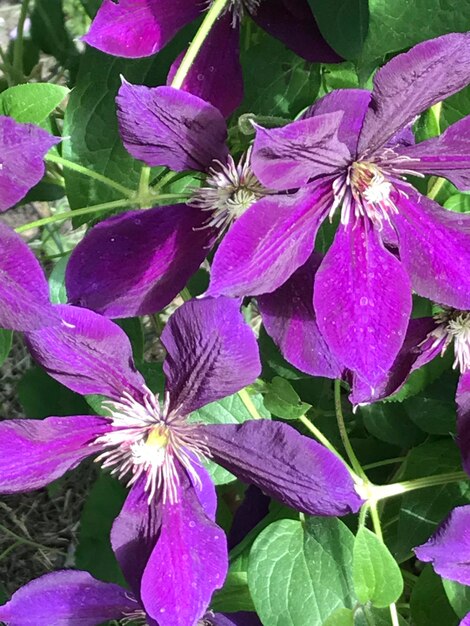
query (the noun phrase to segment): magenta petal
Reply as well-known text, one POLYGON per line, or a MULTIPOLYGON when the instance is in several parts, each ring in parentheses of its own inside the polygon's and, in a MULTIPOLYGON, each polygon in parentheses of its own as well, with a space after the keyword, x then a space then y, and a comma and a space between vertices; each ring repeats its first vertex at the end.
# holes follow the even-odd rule
POLYGON ((215 255, 211 270, 211 279, 207 294, 216 296, 221 295, 234 296, 255 295, 272 292, 285 282, 295 270, 306 262, 313 250, 317 231, 331 205, 332 199, 331 183, 325 183, 293 195, 282 195, 268 196, 255 203, 237 220, 224 238, 215 255))
POLYGON ((366 115, 358 146, 359 153, 371 154, 386 143, 389 138, 429 107, 459 91, 470 82, 470 33, 452 33, 418 44, 409 51, 395 57, 375 74, 371 105, 366 115))
MULTIPOLYGON (((217 495, 213 481, 207 470, 202 466, 195 457, 191 468, 199 480, 195 480, 193 476, 190 476, 191 481, 195 492, 201 505, 209 519, 215 522, 217 507, 217 495)), ((195 456, 190 454, 190 456, 195 456)))
POLYGON ((208 612, 204 617, 204 621, 203 622, 204 626, 262 626, 262 623, 256 613, 241 611, 243 612, 229 613, 225 614, 208 612))
POLYGON ((37 331, 26 333, 27 344, 37 362, 54 378, 71 389, 81 394, 99 394, 118 400, 126 392, 137 398, 141 397, 145 381, 133 364, 131 344, 127 336, 121 328, 109 320, 85 309, 64 305, 57 305, 57 309, 62 319, 62 324, 37 331))
POLYGON ((86 43, 102 51, 115 56, 134 58, 149 56, 159 51, 183 26, 192 21, 199 15, 204 7, 194 0, 131 0, 104 0, 88 32, 83 38, 86 43))
POLYGON ((300 268, 280 287, 275 291, 257 298, 258 305, 265 329, 280 349, 285 359, 300 370, 312 375, 339 379, 342 375, 343 369, 332 354, 325 340, 319 330, 313 305, 313 283, 316 272, 322 260, 321 255, 314 255, 300 268))
POLYGON ((261 367, 256 339, 251 328, 245 323, 238 301, 226 298, 206 298, 186 302, 171 316, 161 336, 161 340, 168 353, 163 367, 167 378, 166 388, 170 395, 171 406, 178 409, 181 414, 189 413, 209 403, 235 393, 255 380, 261 371, 261 367))
POLYGON ((158 621, 159 626, 185 626, 196 624, 204 614, 214 591, 223 585, 228 570, 228 558, 226 540, 223 531, 206 516, 191 485, 184 479, 178 488, 178 501, 174 503, 167 502, 162 505, 162 530, 156 546, 149 560, 142 579, 142 601, 147 613, 158 621))
POLYGON ((413 289, 420 295, 428 298, 435 302, 463 309, 470 309, 470 216, 446 210, 433 201, 417 193, 409 186, 405 186, 401 191, 396 201, 400 212, 393 216, 393 222, 398 232, 400 257, 411 279, 413 289))
POLYGON ((470 585, 470 505, 455 508, 426 543, 414 549, 416 556, 422 561, 432 563, 435 571, 442 577, 453 580, 465 585, 470 585))
POLYGON ((119 90, 116 101, 120 133, 125 147, 132 156, 151 166, 165 166, 175 171, 193 170, 206 171, 214 159, 225 162, 229 151, 225 144, 227 137, 227 126, 222 113, 212 105, 198 97, 184 91, 164 86, 153 88, 140 85, 133 85, 124 81, 119 90))
POLYGON ((466 472, 470 475, 470 371, 461 374, 456 394, 457 412, 458 419, 457 422, 457 428, 458 436, 457 440, 461 453, 463 466, 466 472))
POLYGON ((96 580, 86 571, 64 570, 50 573, 33 580, 15 592, 8 603, 0 607, 0 621, 4 621, 10 626, 97 626, 103 622, 122 619, 139 608, 137 602, 127 590, 117 585, 96 580))
POLYGON ((357 493, 352 479, 344 464, 331 452, 311 439, 301 435, 292 427, 284 423, 265 420, 251 420, 239 425, 198 425, 198 434, 203 438, 211 453, 212 460, 226 468, 243 481, 258 486, 264 493, 297 510, 311 515, 343 515, 359 510, 363 502, 357 493))
POLYGON ((459 626, 470 626, 470 613, 468 613, 461 621, 459 624, 459 626))
POLYGON ((93 416, 73 416, 69 417, 50 417, 43 420, 34 420, 26 419, 0 421, 0 492, 5 493, 13 493, 33 490, 43 487, 76 466, 85 458, 95 453, 101 447, 92 445, 95 438, 109 431, 109 425, 106 419, 93 416))
POLYGON ((0 116, 0 211, 4 211, 20 201, 32 187, 40 181, 45 172, 44 157, 51 147, 60 142, 60 138, 53 136, 38 126, 31 124, 20 124, 13 119, 5 116, 0 116))
POLYGON ((108 219, 95 226, 75 249, 68 263, 66 274, 66 285, 70 302, 93 310, 109 317, 129 317, 155 313, 167 306, 183 288, 202 263, 209 250, 213 237, 213 230, 203 225, 208 216, 204 211, 184 205, 158 207, 145 211, 131 211, 108 219))
POLYGON ((314 305, 317 315, 318 325, 332 352, 340 363, 357 374, 372 387, 381 381, 392 365, 403 343, 412 305, 410 281, 402 265, 384 246, 376 230, 367 223, 361 221, 350 227, 339 227, 334 240, 317 273, 314 290, 314 305))
POLYGON ((267 129, 256 125, 256 134, 251 163, 256 176, 268 188, 279 190, 295 189, 305 185, 313 178, 334 174, 347 165, 351 155, 346 145, 338 140, 338 131, 343 115, 343 111, 336 111, 298 120, 280 128, 267 129))
MULTIPOLYGON (((232 25, 232 12, 228 12, 216 22, 205 40, 182 85, 181 89, 199 97, 215 106, 225 117, 229 117, 241 103, 243 98, 243 80, 242 71, 239 59, 239 41, 240 35, 239 28, 232 25)), ((171 67, 167 82, 171 83, 182 60, 184 53, 182 53, 171 67)))
POLYGON ((0 222, 0 327, 15 330, 34 330, 55 323, 59 323, 59 318, 54 307, 50 303, 48 285, 41 266, 34 255, 18 234, 0 222))

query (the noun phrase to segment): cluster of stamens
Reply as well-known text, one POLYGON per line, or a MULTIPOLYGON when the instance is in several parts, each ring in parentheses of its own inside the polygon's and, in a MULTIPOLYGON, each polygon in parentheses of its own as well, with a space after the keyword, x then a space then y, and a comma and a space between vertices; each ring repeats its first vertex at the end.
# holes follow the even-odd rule
POLYGON ((105 450, 95 459, 105 468, 113 468, 110 474, 115 474, 121 479, 129 474, 128 487, 137 482, 141 476, 146 476, 144 489, 150 503, 155 496, 162 497, 164 502, 176 503, 178 497, 178 487, 180 480, 178 470, 178 462, 190 476, 194 485, 200 485, 200 479, 194 467, 203 455, 208 456, 209 452, 203 444, 194 440, 194 426, 188 423, 186 417, 179 415, 177 410, 169 411, 170 401, 167 394, 162 407, 157 397, 145 387, 142 403, 138 401, 126 392, 118 401, 110 401, 103 403, 112 428, 92 442, 93 446, 100 445, 105 450))
POLYGON ((470 312, 448 308, 444 308, 433 316, 438 326, 432 333, 434 340, 432 347, 436 347, 443 341, 441 354, 443 354, 451 342, 454 341, 454 353, 455 357, 453 365, 454 369, 458 367, 462 374, 470 369, 470 312))
MULTIPOLYGON (((230 0, 224 10, 223 15, 229 11, 232 15, 232 27, 235 28, 240 24, 246 12, 252 15, 255 15, 262 0, 230 0)), ((213 0, 208 0, 207 4, 208 8, 213 4, 213 0)))

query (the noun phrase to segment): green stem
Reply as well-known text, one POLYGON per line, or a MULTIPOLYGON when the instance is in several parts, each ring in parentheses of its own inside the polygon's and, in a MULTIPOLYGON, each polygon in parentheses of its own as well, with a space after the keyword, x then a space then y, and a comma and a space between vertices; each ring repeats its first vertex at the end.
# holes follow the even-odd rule
POLYGON ((29 539, 20 536, 6 527, 0 524, 0 530, 22 544, 28 545, 42 550, 48 550, 61 551, 56 548, 46 546, 35 542, 29 539))
POLYGON ((138 193, 139 197, 145 197, 149 195, 149 187, 150 175, 151 171, 150 167, 144 165, 142 168, 139 182, 139 186, 138 193))
POLYGON ((427 195, 428 197, 429 198, 434 200, 437 196, 444 185, 446 181, 446 179, 438 177, 432 177, 427 195))
POLYGON ((122 185, 111 179, 85 167, 63 158, 50 152, 45 158, 46 161, 60 165, 66 168, 98 181, 109 187, 114 189, 126 197, 130 198, 136 196, 135 191, 122 185))
POLYGON ((184 302, 191 300, 192 298, 192 296, 188 288, 186 287, 185 287, 181 290, 180 295, 184 302))
POLYGON ((298 419, 314 436, 321 443, 329 450, 344 462, 344 460, 327 438, 321 432, 305 415, 301 415, 298 419))
POLYGON ((353 469, 359 477, 361 477, 364 481, 368 482, 368 479, 358 459, 357 458, 351 445, 345 424, 341 403, 341 381, 337 378, 334 383, 334 396, 336 416, 338 427, 343 444, 353 469))
POLYGON ((394 457, 396 458, 392 458, 368 464, 363 466, 364 471, 377 468, 388 465, 394 464, 401 463, 406 460, 406 457, 394 457))
POLYGON ((246 388, 239 391, 238 395, 253 419, 263 419, 253 402, 246 388))
POLYGON ((23 48, 24 26, 28 12, 30 0, 23 0, 22 3, 17 28, 17 35, 14 43, 13 56, 13 68, 17 77, 21 76, 21 82, 24 82, 23 77, 24 77, 23 68, 23 48))
POLYGON ((450 473, 425 477, 388 485, 372 487, 373 495, 376 501, 399 495, 412 491, 420 489, 443 485, 464 480, 468 480, 468 473, 461 471, 450 473))
POLYGON ((215 0, 206 15, 202 23, 190 45, 173 79, 171 86, 178 89, 181 88, 191 67, 210 31, 219 17, 222 13, 226 5, 228 0, 215 0))

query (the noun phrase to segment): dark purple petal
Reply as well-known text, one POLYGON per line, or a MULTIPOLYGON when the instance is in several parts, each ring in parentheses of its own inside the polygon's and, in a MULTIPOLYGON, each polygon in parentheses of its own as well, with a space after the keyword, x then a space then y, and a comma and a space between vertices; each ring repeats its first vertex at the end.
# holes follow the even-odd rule
POLYGON ((269 33, 278 39, 300 56, 311 62, 334 63, 342 60, 324 40, 316 23, 312 12, 306 0, 270 0, 261 3, 251 14, 255 22, 269 33))
POLYGON ((262 626, 262 624, 256 613, 250 612, 240 612, 223 614, 221 613, 215 613, 209 612, 204 617, 204 626, 262 626))
POLYGON ((54 307, 50 303, 48 285, 41 267, 35 256, 19 236, 4 224, 0 222, 0 327, 15 330, 34 330, 55 323, 59 323, 59 318, 54 307))
POLYGON ((427 108, 459 91, 470 82, 470 33, 453 33, 418 44, 409 51, 395 57, 377 72, 374 78, 374 86, 370 108, 367 113, 359 140, 358 149, 359 153, 371 154, 386 143, 388 139, 410 122, 427 108))
POLYGON ((207 298, 186 302, 171 316, 161 336, 161 340, 167 351, 164 367, 171 404, 181 414, 187 414, 209 403, 235 393, 255 380, 261 371, 257 342, 252 330, 245 322, 238 301, 226 298, 207 298))
POLYGON ((438 204, 413 190, 409 185, 402 188, 396 200, 400 212, 392 218, 399 235, 399 244, 400 258, 410 277, 413 289, 420 295, 439 303, 462 309, 470 309, 470 216, 443 209, 438 204))
MULTIPOLYGON (((241 103, 243 98, 243 80, 242 71, 239 59, 239 43, 240 33, 238 27, 233 27, 231 12, 227 12, 223 17, 218 20, 205 40, 182 85, 181 89, 199 97, 215 106, 225 117, 229 117, 241 103)), ((173 64, 166 82, 171 83, 184 55, 184 51, 173 64)))
POLYGON ((31 188, 39 182, 45 173, 44 157, 51 147, 60 142, 60 138, 53 136, 38 126, 31 124, 20 124, 13 119, 5 116, 0 116, 0 211, 6 210, 21 200, 31 188))
POLYGON ((248 534, 268 513, 271 500, 268 496, 264 495, 259 488, 253 485, 249 485, 245 492, 243 501, 234 514, 232 523, 228 537, 228 545, 230 550, 240 543, 248 534))
POLYGON ((95 226, 75 249, 70 258, 66 272, 66 285, 70 302, 93 310, 109 317, 129 317, 155 313, 170 303, 200 266, 208 252, 213 238, 213 230, 203 225, 208 216, 206 212, 182 204, 180 205, 159 207, 144 211, 131 211, 108 219, 95 226))
POLYGON ((198 425, 198 433, 211 451, 211 459, 227 469, 243 481, 258 486, 264 493, 297 510, 311 515, 344 515, 358 510, 363 503, 356 491, 351 476, 343 463, 331 452, 311 439, 301 435, 289 425, 279 422, 272 422, 268 420, 251 420, 239 425, 198 425))
POLYGON ((184 91, 165 86, 151 88, 139 85, 132 85, 124 80, 117 97, 117 112, 121 136, 125 147, 131 155, 151 166, 166 166, 175 171, 193 170, 206 171, 214 159, 225 163, 228 153, 225 143, 227 137, 227 126, 222 113, 212 105, 198 97, 184 91))
POLYGON ((132 358, 132 349, 129 339, 121 328, 109 320, 88 310, 65 305, 57 305, 57 309, 62 319, 62 325, 26 333, 27 344, 37 362, 54 378, 71 389, 81 394, 97 394, 118 400, 126 392, 137 398, 141 397, 145 381, 135 368, 132 358))
POLYGON ((193 463, 192 468, 194 473, 198 476, 199 482, 195 480, 193 476, 190 476, 191 481, 195 492, 201 505, 209 519, 215 521, 217 506, 217 496, 214 484, 208 472, 199 462, 194 456, 189 453, 188 455, 193 457, 193 463))
POLYGON ((406 164, 411 170, 446 178, 460 189, 466 190, 470 189, 470 116, 452 125, 441 135, 412 146, 406 146, 395 151, 399 156, 404 156, 413 159, 406 164))
POLYGON ((412 307, 411 288, 408 277, 401 263, 384 247, 379 235, 369 223, 360 221, 352 227, 339 227, 333 243, 326 255, 317 273, 314 290, 314 303, 319 327, 336 359, 346 367, 354 372, 372 387, 381 382, 392 365, 403 343, 412 307))
POLYGON ((110 427, 106 419, 93 416, 74 416, 70 417, 50 417, 43 420, 22 419, 0 421, 0 492, 5 493, 13 493, 38 489, 60 477, 67 471, 77 466, 83 459, 99 450, 100 446, 92 445, 95 438, 109 431, 110 427))
POLYGON ((457 412, 457 431, 458 435, 457 440, 461 453, 463 466, 465 471, 470 474, 470 371, 461 374, 456 394, 457 412))
POLYGON ((200 13, 204 7, 194 0, 131 0, 104 0, 88 32, 83 38, 86 43, 102 51, 112 55, 131 58, 135 58, 149 56, 161 50, 170 39, 186 24, 194 20, 200 13))
POLYGON ((256 295, 272 292, 285 282, 295 270, 306 262, 313 250, 316 234, 332 203, 332 192, 330 182, 315 186, 311 185, 306 191, 291 195, 282 195, 268 196, 255 203, 237 220, 224 238, 215 255, 211 270, 211 279, 207 294, 215 296, 222 295, 233 296, 256 295))
POLYGON ((275 291, 257 298, 258 305, 265 329, 280 349, 285 359, 300 370, 312 375, 333 378, 341 378, 344 369, 336 360, 319 330, 313 305, 313 283, 316 272, 322 260, 320 255, 315 254, 280 287, 275 291))
POLYGON ((298 120, 280 128, 267 129, 256 125, 256 134, 251 163, 256 176, 268 188, 279 190, 295 189, 306 185, 311 179, 334 174, 347 165, 351 155, 346 145, 338 139, 338 131, 343 115, 343 111, 336 111, 298 120))
POLYGON ((459 624, 459 626, 470 626, 470 613, 468 613, 461 621, 459 624))
POLYGON ((8 603, 0 607, 0 621, 4 621, 10 626, 96 626, 109 620, 120 620, 140 608, 137 602, 129 591, 115 584, 102 582, 92 577, 87 571, 63 570, 47 574, 30 582, 15 592, 8 603))
POLYGON ((223 585, 228 570, 228 558, 226 540, 223 531, 205 515, 192 486, 187 479, 183 479, 178 487, 178 502, 174 503, 167 502, 162 505, 162 528, 158 542, 149 560, 142 579, 142 599, 146 612, 158 621, 159 626, 186 626, 194 624, 204 615, 214 591, 223 585))
POLYGON ((422 561, 432 563, 435 571, 442 577, 453 580, 465 585, 470 585, 470 505, 455 508, 426 543, 414 549, 416 556, 422 561))

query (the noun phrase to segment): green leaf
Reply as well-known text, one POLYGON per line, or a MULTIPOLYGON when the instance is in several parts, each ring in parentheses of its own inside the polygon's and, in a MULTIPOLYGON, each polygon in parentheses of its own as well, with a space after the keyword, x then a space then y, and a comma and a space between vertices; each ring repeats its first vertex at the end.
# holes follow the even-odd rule
POLYGON ((264 403, 267 410, 271 413, 279 417, 286 419, 296 419, 305 414, 312 406, 301 401, 297 393, 288 381, 280 377, 276 376, 267 387, 268 390, 264 398, 264 403))
POLYGON ((363 418, 364 425, 369 432, 377 438, 382 441, 407 448, 415 444, 424 438, 422 433, 410 420, 407 414, 400 405, 393 405, 385 403, 374 403, 376 404, 365 405, 360 407, 360 413, 363 418))
POLYGON ((355 590, 359 600, 363 605, 370 601, 375 606, 379 608, 385 608, 397 600, 403 592, 403 579, 398 565, 386 546, 379 539, 374 533, 363 526, 358 531, 354 545, 353 556, 353 578, 355 590))
POLYGON ((246 572, 233 572, 229 571, 228 575, 224 584, 223 588, 214 595, 211 605, 211 610, 219 612, 255 611, 248 585, 246 572))
POLYGON ((0 94, 0 115, 9 116, 22 123, 32 123, 40 126, 61 102, 62 102, 69 92, 68 88, 57 85, 48 83, 32 83, 11 87, 0 94))
POLYGON ((331 614, 327 620, 323 622, 322 626, 354 626, 354 614, 352 610, 344 608, 339 608, 331 614))
POLYGON ((0 329, 0 366, 2 365, 8 356, 12 345, 13 332, 9 330, 0 329))
POLYGON ((446 626, 457 626, 459 623, 459 619, 452 609, 446 597, 442 583, 442 579, 434 572, 431 565, 426 565, 417 582, 413 589, 410 600, 411 615, 414 626, 429 626, 433 625, 446 626))
MULTIPOLYGON (((427 387, 423 392, 405 401, 402 406, 405 410, 411 420, 425 432, 432 434, 438 434, 447 435, 451 433, 455 433, 456 426, 455 413, 455 395, 458 379, 458 374, 453 369, 444 373, 440 378, 436 380, 435 384, 427 387)), ((452 359, 452 354, 450 350, 449 355, 452 359)))
POLYGON ((121 319, 116 322, 126 333, 131 343, 133 351, 133 357, 136 362, 140 362, 143 361, 144 353, 144 336, 142 324, 139 318, 131 318, 121 319))
POLYGON ((354 538, 351 532, 339 519, 319 518, 307 518, 305 524, 294 520, 284 520, 271 524, 259 536, 251 549, 248 571, 248 583, 255 607, 264 626, 305 626, 309 624, 321 624, 338 608, 351 608, 354 602, 351 576, 352 554, 354 538))
POLYGON ((470 612, 470 587, 448 579, 443 578, 442 580, 443 586, 449 602, 458 617, 462 618, 470 612))
POLYGON ((360 54, 367 35, 369 20, 368 0, 337 0, 333 2, 329 0, 308 0, 321 33, 330 46, 342 57, 349 60, 357 58, 360 54))
POLYGON ((65 274, 66 268, 70 255, 66 255, 57 262, 52 271, 49 278, 49 289, 51 302, 54 304, 63 304, 67 303, 67 294, 65 284, 65 274))
POLYGON ((459 193, 451 196, 445 201, 443 206, 447 209, 457 212, 462 213, 470 213, 470 194, 466 193, 459 193))

